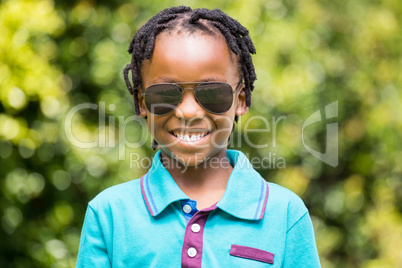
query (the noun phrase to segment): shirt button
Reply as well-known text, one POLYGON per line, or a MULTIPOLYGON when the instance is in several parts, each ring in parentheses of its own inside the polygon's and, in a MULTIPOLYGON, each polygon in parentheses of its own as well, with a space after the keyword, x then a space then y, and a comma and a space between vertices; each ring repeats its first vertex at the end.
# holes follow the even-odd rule
POLYGON ((194 223, 193 225, 192 223, 191 229, 194 233, 198 233, 200 230, 200 225, 196 223, 194 223))
POLYGON ((192 210, 190 205, 187 204, 183 206, 183 211, 186 213, 190 213, 192 210))
POLYGON ((197 255, 197 251, 194 247, 190 247, 188 250, 188 256, 192 258, 196 256, 197 255))

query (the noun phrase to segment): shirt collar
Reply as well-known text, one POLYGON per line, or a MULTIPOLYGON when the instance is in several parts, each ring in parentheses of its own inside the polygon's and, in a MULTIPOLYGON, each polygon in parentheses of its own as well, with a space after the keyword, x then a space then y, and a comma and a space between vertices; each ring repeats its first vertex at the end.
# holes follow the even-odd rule
MULTIPOLYGON (((247 158, 242 152, 235 150, 227 150, 227 156, 234 169, 230 176, 224 196, 216 205, 220 209, 238 218, 249 220, 260 220, 264 215, 269 192, 268 184, 257 171, 255 171, 247 158)), ((154 155, 152 166, 148 173, 141 178, 141 188, 143 197, 149 212, 152 216, 156 216, 164 210, 170 203, 180 200, 189 199, 178 186, 161 162, 160 157, 161 152, 159 151, 154 155)))

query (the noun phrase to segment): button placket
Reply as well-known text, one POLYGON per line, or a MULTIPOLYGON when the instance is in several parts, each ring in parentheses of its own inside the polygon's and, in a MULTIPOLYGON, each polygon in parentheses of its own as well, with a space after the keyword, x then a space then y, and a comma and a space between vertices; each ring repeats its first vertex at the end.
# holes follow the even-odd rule
POLYGON ((201 267, 202 257, 203 241, 203 237, 204 227, 208 216, 212 210, 216 209, 215 205, 207 209, 196 212, 193 216, 189 221, 186 227, 185 235, 183 243, 182 256, 182 267, 201 267))
MULTIPOLYGON (((187 251, 187 255, 191 258, 194 258, 197 254, 197 250, 194 246, 196 245, 192 246, 190 246, 187 251)), ((199 233, 200 229, 201 231, 201 226, 197 223, 192 223, 190 228, 192 232, 193 233, 199 233)), ((195 221, 199 218, 200 218, 198 213, 197 217, 193 217, 195 218, 191 219, 195 221)), ((193 234, 192 237, 197 239, 194 235, 198 236, 201 234, 193 234)), ((189 225, 191 221, 190 219, 189 225)), ((208 215, 207 213, 206 217, 208 215)))

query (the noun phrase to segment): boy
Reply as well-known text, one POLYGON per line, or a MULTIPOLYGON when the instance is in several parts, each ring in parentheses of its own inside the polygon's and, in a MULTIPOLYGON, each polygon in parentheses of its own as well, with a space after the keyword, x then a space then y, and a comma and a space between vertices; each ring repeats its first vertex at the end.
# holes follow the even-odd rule
POLYGON ((137 114, 146 118, 155 144, 162 148, 155 155, 151 169, 139 180, 134 180, 105 190, 89 203, 82 232, 77 267, 304 267, 320 267, 311 222, 304 203, 295 194, 277 185, 267 182, 258 174, 240 151, 227 150, 227 143, 237 117, 246 113, 251 103, 251 93, 256 77, 250 54, 256 52, 246 28, 219 10, 195 9, 180 6, 163 10, 150 20, 135 34, 128 51, 133 54, 131 63, 124 70, 125 80, 129 91, 133 94, 137 114), (128 71, 132 72, 133 88, 128 78, 128 71))

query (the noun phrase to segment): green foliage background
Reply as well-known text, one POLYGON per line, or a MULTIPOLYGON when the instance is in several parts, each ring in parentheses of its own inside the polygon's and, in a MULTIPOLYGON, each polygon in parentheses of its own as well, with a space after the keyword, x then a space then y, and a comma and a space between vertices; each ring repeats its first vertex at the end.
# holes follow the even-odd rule
MULTIPOLYGON (((399 0, 376 1, 372 0, 316 0, 164 1, 39 1, 7 0, 0 3, 0 218, 0 267, 74 267, 79 243, 79 237, 87 202, 106 187, 140 177, 147 170, 130 166, 129 155, 133 152, 142 157, 151 156, 150 138, 139 121, 133 121, 124 129, 120 127, 126 119, 134 114, 133 102, 123 83, 122 69, 130 60, 127 49, 133 34, 153 15, 165 7, 183 4, 193 7, 221 8, 248 28, 257 48, 257 54, 253 58, 258 76, 251 109, 237 127, 232 148, 240 148, 252 157, 262 158, 272 152, 286 160, 286 168, 267 168, 258 170, 266 179, 289 188, 301 196, 310 210, 315 229, 318 248, 323 267, 398 267, 402 262, 402 164, 401 136, 402 130, 401 94, 402 4, 399 0), (339 116, 332 121, 339 123, 339 166, 332 167, 311 156, 303 146, 301 139, 302 124, 309 115, 335 101, 339 104, 339 116), (286 116, 278 125, 275 138, 273 132, 251 133, 248 138, 255 144, 269 143, 268 148, 254 149, 245 142, 244 133, 245 121, 255 115, 267 118, 286 116), (67 140, 65 125, 66 114, 74 107, 83 103, 97 103, 96 109, 83 109, 73 117, 72 132, 78 140, 88 142, 97 141, 99 146, 91 149, 79 148, 67 140), (126 142, 136 143, 144 137, 147 145, 138 148, 123 147, 126 142), (100 120, 105 120, 107 127, 99 127, 100 120)), ((323 151, 325 143, 326 122, 306 128, 309 146, 323 151)), ((248 127, 264 128, 263 120, 253 120, 248 127)))

